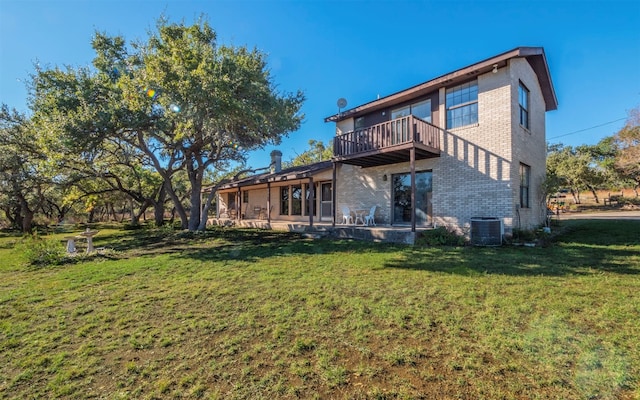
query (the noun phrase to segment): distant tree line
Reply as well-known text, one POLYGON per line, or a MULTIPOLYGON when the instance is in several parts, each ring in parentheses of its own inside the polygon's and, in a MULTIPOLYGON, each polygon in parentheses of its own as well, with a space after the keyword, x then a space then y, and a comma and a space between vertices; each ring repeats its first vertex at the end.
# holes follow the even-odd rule
POLYGON ((580 192, 588 191, 592 193, 595 200, 599 204, 598 190, 619 190, 623 188, 632 188, 635 193, 635 197, 639 197, 640 183, 640 106, 630 111, 627 121, 624 127, 612 136, 606 137, 594 145, 583 145, 575 147, 558 144, 548 146, 547 163, 547 194, 551 195, 561 189, 565 189, 570 192, 576 205, 581 203, 580 192))

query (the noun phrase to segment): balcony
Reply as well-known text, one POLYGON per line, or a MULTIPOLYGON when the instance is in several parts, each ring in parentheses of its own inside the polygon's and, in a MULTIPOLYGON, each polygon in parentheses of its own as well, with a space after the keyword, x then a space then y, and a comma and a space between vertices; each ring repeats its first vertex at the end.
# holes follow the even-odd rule
POLYGON ((334 137, 334 161, 364 167, 369 167, 410 161, 410 150, 415 148, 415 159, 421 159, 439 157, 440 153, 440 134, 443 130, 413 115, 411 115, 356 130, 334 137))

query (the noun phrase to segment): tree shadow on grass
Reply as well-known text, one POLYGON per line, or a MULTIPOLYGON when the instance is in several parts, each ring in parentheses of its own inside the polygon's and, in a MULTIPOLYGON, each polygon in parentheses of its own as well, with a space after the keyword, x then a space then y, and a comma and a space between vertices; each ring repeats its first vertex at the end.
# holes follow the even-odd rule
POLYGON ((404 259, 387 263, 384 267, 393 268, 412 269, 450 273, 465 275, 494 274, 529 276, 545 275, 550 276, 575 275, 588 275, 600 272, 635 275, 640 274, 640 221, 571 221, 549 247, 537 247, 533 248, 508 246, 498 247, 428 248, 415 248, 407 251, 404 259))
POLYGON ((198 233, 157 229, 144 229, 133 232, 117 232, 96 237, 96 246, 107 246, 122 254, 121 259, 148 255, 173 254, 178 257, 213 262, 230 260, 255 262, 272 257, 300 254, 317 254, 373 252, 377 253, 396 252, 403 256, 397 259, 375 267, 411 269, 468 275, 495 274, 531 276, 544 275, 553 276, 591 274, 598 272, 607 272, 621 274, 640 274, 640 221, 591 221, 577 220, 567 222, 561 233, 549 247, 464 247, 458 248, 436 247, 425 248, 350 240, 320 239, 309 239, 298 233, 251 229, 229 228, 217 228, 198 233))
POLYGON ((150 255, 173 254, 179 257, 207 261, 223 261, 228 260, 255 261, 276 256, 298 254, 323 254, 343 251, 352 252, 365 251, 372 252, 397 251, 399 247, 391 244, 375 244, 353 240, 309 239, 298 233, 245 228, 213 228, 203 232, 190 232, 161 230, 141 230, 124 234, 117 232, 105 235, 95 242, 97 246, 107 246, 121 254, 121 258, 150 255))
POLYGON ((403 247, 391 244, 382 244, 346 239, 335 239, 329 238, 313 239, 307 238, 300 234, 283 232, 255 231, 257 232, 245 232, 225 238, 227 242, 218 244, 214 247, 196 248, 182 253, 182 257, 194 259, 201 261, 218 261, 231 260, 256 262, 260 260, 275 257, 293 255, 317 255, 343 252, 347 253, 372 252, 381 253, 391 251, 397 251, 403 247))

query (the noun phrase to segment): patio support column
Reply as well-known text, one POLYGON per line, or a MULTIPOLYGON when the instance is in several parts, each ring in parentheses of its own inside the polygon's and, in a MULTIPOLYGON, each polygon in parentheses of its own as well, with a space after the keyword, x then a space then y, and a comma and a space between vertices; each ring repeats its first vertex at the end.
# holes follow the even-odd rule
POLYGON ((240 220, 241 218, 241 208, 242 210, 241 203, 242 198, 241 195, 241 190, 239 185, 238 187, 236 201, 236 220, 240 220))
POLYGON ((333 161, 332 165, 333 169, 332 174, 332 206, 331 204, 332 210, 332 227, 334 227, 335 229, 336 221, 336 193, 337 189, 336 185, 337 171, 337 163, 333 161))
POLYGON ((267 183, 267 221, 270 225, 271 216, 270 214, 271 212, 271 185, 269 181, 267 183))
POLYGON ((314 212, 313 214, 315 198, 314 193, 314 186, 313 177, 309 177, 309 199, 307 200, 309 211, 309 225, 312 229, 313 224, 314 212))
POLYGON ((415 146, 410 149, 410 160, 411 182, 411 231, 414 232, 416 231, 416 185, 415 162, 415 146))

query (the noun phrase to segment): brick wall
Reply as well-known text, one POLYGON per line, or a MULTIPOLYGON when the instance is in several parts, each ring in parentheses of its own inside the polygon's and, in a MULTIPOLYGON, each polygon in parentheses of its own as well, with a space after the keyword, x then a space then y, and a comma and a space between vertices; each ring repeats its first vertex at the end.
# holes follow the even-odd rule
MULTIPOLYGON (((522 59, 512 59, 510 63, 512 100, 513 160, 512 171, 515 177, 519 176, 519 164, 523 163, 531 167, 530 197, 530 208, 516 208, 514 227, 526 229, 532 228, 543 223, 546 213, 546 208, 541 186, 546 174, 546 151, 545 104, 536 75, 526 60, 522 59), (529 130, 520 125, 519 114, 518 91, 519 82, 523 83, 529 91, 530 115, 529 130)), ((514 204, 519 203, 519 181, 514 179, 514 204)))
MULTIPOLYGON (((433 221, 439 225, 447 225, 467 234, 472 217, 496 217, 502 219, 507 235, 514 228, 527 228, 541 223, 543 214, 540 207, 540 185, 544 177, 546 156, 544 103, 536 77, 526 60, 513 58, 508 65, 496 72, 478 76, 478 124, 443 132, 441 138, 442 153, 440 158, 416 161, 416 171, 433 170, 433 221), (521 161, 531 167, 530 209, 520 209, 516 206, 519 202, 519 165, 521 161), (527 130, 519 125, 518 90, 518 81, 523 82, 530 91, 530 107, 531 129, 527 130)), ((409 162, 370 168, 363 168, 346 165, 339 165, 336 191, 338 216, 343 205, 353 208, 367 208, 374 204, 379 206, 376 216, 377 221, 387 224, 391 222, 391 175, 395 173, 405 173, 409 171, 409 162)), ((440 89, 439 117, 435 124, 444 127, 446 118, 445 99, 445 88, 440 89)))
MULTIPOLYGON (((450 130, 442 134, 442 154, 434 169, 434 188, 433 199, 434 221, 439 224, 455 227, 460 231, 468 232, 471 217, 496 217, 502 219, 507 229, 511 227, 513 214, 511 157, 512 150, 510 134, 510 80, 508 68, 500 68, 497 73, 484 74, 478 77, 478 124, 450 130)), ((440 106, 442 115, 441 124, 445 125, 444 89, 442 90, 440 106)))

